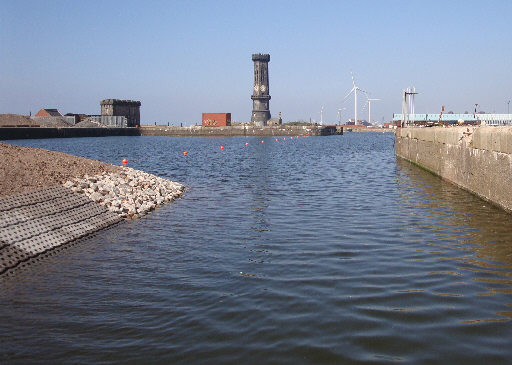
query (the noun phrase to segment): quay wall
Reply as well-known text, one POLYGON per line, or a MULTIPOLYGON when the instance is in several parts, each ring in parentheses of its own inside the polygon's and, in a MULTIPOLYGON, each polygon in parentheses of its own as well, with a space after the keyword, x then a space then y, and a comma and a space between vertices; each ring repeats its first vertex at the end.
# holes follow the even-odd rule
POLYGON ((27 139, 56 138, 87 137, 122 136, 159 136, 182 137, 220 137, 243 136, 303 136, 307 135, 314 136, 340 134, 335 128, 329 127, 307 126, 276 126, 254 127, 235 126, 217 127, 204 127, 200 126, 184 127, 162 126, 146 126, 148 125, 135 128, 122 128, 116 127, 108 128, 88 128, 66 127, 55 128, 25 127, 0 127, 0 140, 27 139))
POLYGON ((0 140, 27 139, 56 138, 87 137, 123 136, 139 136, 140 132, 138 128, 75 128, 72 127, 56 128, 21 127, 0 127, 0 140))
POLYGON ((391 133, 395 131, 393 129, 385 128, 353 128, 355 129, 351 129, 350 132, 361 133, 391 133))
POLYGON ((512 127, 469 127, 465 126, 448 128, 439 127, 425 128, 412 127, 404 128, 398 128, 395 133, 395 147, 396 155, 413 163, 504 209, 512 213, 512 127))
POLYGON ((50 128, 28 127, 0 127, 0 140, 47 138, 95 137, 120 136, 156 136, 179 137, 225 137, 248 136, 270 137, 273 136, 321 136, 344 133, 330 127, 308 126, 277 126, 255 127, 234 126, 218 127, 210 127, 194 126, 190 127, 152 126, 147 125, 135 128, 82 128, 70 127, 50 128))
POLYGON ((288 136, 321 135, 321 129, 315 126, 309 126, 305 127, 301 126, 268 126, 264 127, 240 126, 210 127, 203 127, 199 126, 185 127, 161 126, 141 126, 140 130, 142 136, 157 136, 188 137, 192 136, 199 137, 220 137, 243 136, 288 136))

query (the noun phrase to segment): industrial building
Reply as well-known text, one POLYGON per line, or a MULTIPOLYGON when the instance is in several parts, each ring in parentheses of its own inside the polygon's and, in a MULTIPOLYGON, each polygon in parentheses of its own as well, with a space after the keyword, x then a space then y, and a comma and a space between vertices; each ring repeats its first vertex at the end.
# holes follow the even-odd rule
POLYGON ((46 108, 42 109, 33 116, 37 117, 62 117, 62 114, 56 109, 51 109, 46 108))
POLYGON ((205 127, 218 127, 231 126, 231 113, 202 113, 202 126, 205 127))
POLYGON ((112 125, 127 127, 140 127, 140 110, 141 102, 139 101, 128 100, 110 99, 105 99, 100 101, 101 109, 101 124, 112 125), (126 117, 126 125, 116 125, 120 123, 120 122, 116 120, 121 118, 104 118, 107 117, 126 117), (117 119, 114 121, 110 120, 112 119, 117 119))
POLYGON ((43 108, 35 114, 32 118, 37 124, 49 127, 66 127, 71 126, 75 124, 75 117, 63 116, 56 108, 43 108))

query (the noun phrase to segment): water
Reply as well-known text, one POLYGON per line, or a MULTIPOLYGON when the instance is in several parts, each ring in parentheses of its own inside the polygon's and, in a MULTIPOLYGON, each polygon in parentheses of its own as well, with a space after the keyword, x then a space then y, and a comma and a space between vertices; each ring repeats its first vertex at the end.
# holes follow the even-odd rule
POLYGON ((279 140, 250 138, 215 138, 121 137, 12 141, 19 145, 43 147, 118 164, 127 157, 130 166, 183 183, 190 187, 182 199, 159 209, 142 219, 126 222, 0 281, 0 363, 260 363, 410 363, 475 364, 508 363, 512 355, 512 224, 508 214, 422 170, 394 157, 393 134, 351 134, 339 136, 279 140))

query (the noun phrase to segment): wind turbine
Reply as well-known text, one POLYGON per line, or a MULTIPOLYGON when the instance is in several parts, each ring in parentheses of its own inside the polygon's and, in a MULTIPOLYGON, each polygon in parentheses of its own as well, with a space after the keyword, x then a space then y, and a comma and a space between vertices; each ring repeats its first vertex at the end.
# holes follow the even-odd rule
POLYGON ((357 91, 361 91, 364 93, 366 93, 367 92, 363 90, 358 87, 355 83, 354 77, 352 72, 351 70, 351 75, 352 79, 353 87, 345 97, 343 100, 344 102, 353 91, 354 95, 354 125, 356 125, 358 124, 357 117, 357 91))
POLYGON ((378 99, 374 98, 373 99, 368 97, 368 95, 367 94, 368 111, 368 123, 371 123, 371 102, 374 101, 378 101, 382 99, 378 99))

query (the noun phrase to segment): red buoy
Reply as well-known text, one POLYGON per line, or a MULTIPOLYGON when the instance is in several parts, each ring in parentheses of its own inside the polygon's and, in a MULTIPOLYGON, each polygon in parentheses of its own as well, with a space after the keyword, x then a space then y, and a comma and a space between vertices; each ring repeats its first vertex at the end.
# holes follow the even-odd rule
POLYGON ((188 153, 189 152, 185 151, 184 150, 183 155, 187 155, 188 153))
POLYGON ((128 160, 127 162, 127 159, 123 159, 122 162, 122 164, 127 164, 128 160))
POLYGON ((224 149, 224 147, 222 146, 220 146, 220 149, 224 149))
POLYGON ((245 145, 247 146, 248 144, 246 141, 245 145))
POLYGON ((263 139, 261 142, 262 143, 264 143, 263 139))

